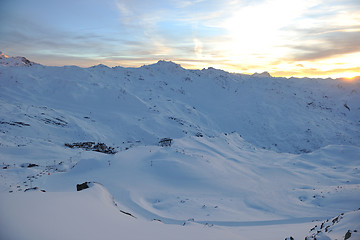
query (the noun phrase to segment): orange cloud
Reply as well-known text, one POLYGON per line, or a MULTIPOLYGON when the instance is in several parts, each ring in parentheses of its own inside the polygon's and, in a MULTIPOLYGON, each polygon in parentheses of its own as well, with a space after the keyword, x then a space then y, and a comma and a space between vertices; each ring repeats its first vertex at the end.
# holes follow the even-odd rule
POLYGON ((322 70, 315 68, 306 68, 298 70, 283 71, 279 71, 271 72, 272 75, 275 76, 292 77, 290 76, 307 77, 328 77, 341 76, 345 77, 352 78, 356 76, 360 76, 360 67, 355 67, 351 68, 340 68, 328 70, 322 70))

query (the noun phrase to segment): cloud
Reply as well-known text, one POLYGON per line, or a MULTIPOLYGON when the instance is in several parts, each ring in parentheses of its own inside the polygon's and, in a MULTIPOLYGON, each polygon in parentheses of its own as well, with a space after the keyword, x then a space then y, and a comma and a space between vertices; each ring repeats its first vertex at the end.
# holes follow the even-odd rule
POLYGON ((196 38, 194 38, 194 51, 197 58, 202 58, 203 56, 202 54, 203 46, 202 42, 200 40, 196 38))
POLYGON ((80 0, 75 3, 67 0, 57 2, 55 7, 65 11, 55 11, 53 4, 45 0, 36 1, 36 4, 23 0, 17 0, 0 5, 6 7, 0 10, 0 45, 7 54, 25 55, 30 58, 39 56, 50 57, 66 60, 67 65, 71 61, 88 63, 103 61, 111 65, 120 64, 138 66, 161 59, 171 60, 197 68, 213 66, 231 71, 274 71, 295 69, 294 72, 305 71, 308 67, 325 71, 331 68, 336 69, 328 59, 342 59, 333 63, 342 62, 349 68, 353 67, 352 61, 348 55, 360 52, 360 5, 357 0, 292 0, 233 0, 229 1, 213 0, 151 0, 147 1, 137 0, 94 0, 90 1, 80 0), (71 10, 66 11, 71 6, 71 10))
POLYGON ((342 55, 355 53, 360 51, 360 5, 358 1, 350 0, 339 1, 331 0, 327 1, 323 0, 314 6, 310 8, 290 24, 282 29, 289 35, 288 40, 283 46, 290 49, 286 57, 288 61, 316 61, 324 59, 337 57, 342 55), (296 37, 294 42, 294 35, 296 37))
POLYGON ((301 45, 299 44, 291 46, 290 47, 298 52, 291 58, 295 61, 308 61, 317 60, 321 59, 334 57, 337 55, 341 55, 353 53, 360 52, 360 31, 353 32, 339 31, 334 32, 326 33, 317 35, 314 39, 304 41, 301 45), (317 41, 311 41, 315 39, 317 41))
POLYGON ((143 42, 139 42, 133 39, 128 39, 120 34, 102 35, 101 33, 81 31, 81 32, 63 31, 44 26, 30 20, 24 21, 18 18, 18 22, 14 22, 0 29, 0 44, 5 48, 4 51, 12 52, 16 55, 25 55, 30 58, 33 55, 51 55, 55 58, 62 56, 82 56, 82 58, 92 58, 94 59, 115 54, 128 54, 127 52, 132 50, 136 46, 146 46, 143 42))
POLYGON ((360 71, 360 67, 353 67, 349 68, 337 68, 329 70, 323 70, 316 68, 306 68, 298 70, 282 71, 274 71, 270 73, 274 76, 288 76, 286 77, 294 76, 298 76, 302 77, 311 76, 321 77, 332 76, 339 76, 346 77, 346 75, 348 75, 352 77, 357 75, 358 76, 360 71))
POLYGON ((193 7, 193 6, 198 4, 199 3, 206 1, 204 0, 190 0, 192 1, 188 0, 178 0, 174 1, 174 2, 176 6, 176 7, 180 8, 184 8, 193 7))

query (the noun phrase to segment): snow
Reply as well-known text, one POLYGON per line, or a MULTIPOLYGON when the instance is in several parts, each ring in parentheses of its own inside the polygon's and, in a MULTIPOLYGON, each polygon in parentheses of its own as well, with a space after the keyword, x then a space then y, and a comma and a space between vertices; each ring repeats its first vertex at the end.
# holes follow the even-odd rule
POLYGON ((331 219, 327 219, 320 224, 313 227, 310 232, 312 234, 308 236, 308 240, 313 239, 325 240, 330 239, 360 239, 360 234, 358 229, 360 228, 360 209, 346 213, 342 213, 339 215, 331 219))
MULTIPOLYGON (((360 205, 360 82, 345 82, 340 79, 276 78, 263 73, 255 75, 233 74, 217 69, 187 70, 175 63, 164 61, 138 68, 107 67, 101 64, 90 68, 80 68, 75 66, 51 67, 38 64, 22 64, 22 58, 12 58, 1 54, 0 63, 0 229, 0 239, 110 239, 122 237, 126 239, 142 239, 146 237, 162 239, 284 239, 291 236, 302 240, 316 224, 344 213, 348 217, 360 205), (64 145, 83 142, 103 143, 117 154, 106 154, 90 148, 69 148, 64 145), (85 182, 96 182, 89 188, 76 193, 76 185, 85 182), (165 137, 173 139, 171 146, 161 147, 158 142, 165 137)), ((354 222, 344 217, 340 227, 332 226, 337 235, 321 233, 333 240, 344 235, 347 230, 360 230, 354 222)))
POLYGON ((268 77, 272 77, 269 73, 265 71, 265 72, 260 73, 256 73, 252 74, 252 77, 260 77, 264 78, 268 77))
POLYGON ((30 66, 34 64, 36 64, 23 57, 10 57, 6 55, 0 51, 0 65, 7 66, 30 66))
MULTIPOLYGON (((164 224, 157 221, 146 221, 142 219, 137 219, 122 213, 119 210, 114 204, 111 195, 100 185, 95 183, 95 186, 80 192, 56 192, 44 193, 38 192, 7 194, 0 194, 1 200, 0 209, 2 214, 0 221, 2 230, 0 234, 1 239, 13 240, 18 239, 28 240, 37 239, 120 239, 142 239, 146 238, 153 239, 250 239, 262 239, 259 233, 256 233, 257 228, 251 227, 233 229, 224 227, 220 228, 215 226, 211 227, 189 222, 186 226, 164 224), (11 209, 6 206, 16 206, 11 209)), ((276 226, 271 229, 263 229, 267 232, 280 234, 279 233, 285 234, 276 226)), ((281 228, 292 228, 292 225, 281 225, 281 228)), ((301 227, 307 226, 300 223, 301 227)))

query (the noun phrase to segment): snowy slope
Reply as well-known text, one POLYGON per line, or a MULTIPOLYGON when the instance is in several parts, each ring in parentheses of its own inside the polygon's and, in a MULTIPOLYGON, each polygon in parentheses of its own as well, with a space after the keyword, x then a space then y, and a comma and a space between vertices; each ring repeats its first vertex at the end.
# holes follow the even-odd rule
MULTIPOLYGON (((36 192, 19 193, 3 195, 1 194, 0 210, 2 214, 0 220, 1 225, 0 238, 8 240, 31 240, 48 239, 61 240, 66 239, 70 240, 87 239, 128 239, 132 240, 151 239, 209 239, 213 240, 222 239, 238 239, 242 240, 251 239, 259 240, 264 238, 265 234, 258 231, 258 227, 235 228, 231 227, 219 227, 194 223, 190 222, 185 226, 164 224, 156 220, 150 221, 131 217, 120 212, 113 202, 112 197, 101 185, 95 183, 95 186, 80 192, 73 192, 69 193, 59 192, 44 193, 36 192), (17 206, 10 208, 8 206, 17 206)), ((286 236, 286 234, 305 235, 313 223, 297 224, 277 225, 261 230, 272 235, 286 236), (296 228, 305 229, 307 230, 299 230, 296 228)))
POLYGON ((341 213, 341 214, 331 219, 327 219, 319 224, 310 229, 311 235, 307 236, 306 240, 311 240, 316 239, 320 240, 337 239, 360 239, 360 209, 345 213, 341 213))
MULTIPOLYGON (((314 220, 322 220, 359 208, 360 186, 360 82, 345 82, 340 79, 321 79, 275 78, 266 73, 253 75, 231 74, 218 69, 187 70, 174 63, 162 61, 138 68, 107 67, 100 65, 89 68, 80 68, 75 66, 51 67, 34 64, 21 64, 23 58, 11 58, 2 54, 0 68, 0 156, 1 160, 0 179, 4 213, 17 209, 16 203, 23 205, 26 198, 33 202, 42 197, 48 205, 60 198, 76 203, 89 198, 89 205, 95 204, 93 197, 74 192, 77 184, 88 181, 100 182, 103 186, 89 191, 101 195, 103 191, 109 191, 114 198, 119 209, 133 214, 141 222, 131 226, 153 229, 153 218, 169 224, 191 226, 195 230, 188 236, 207 236, 208 232, 197 235, 199 226, 216 226, 216 232, 225 239, 233 239, 235 235, 261 239, 265 234, 244 233, 250 229, 262 232, 267 231, 275 239, 298 234, 303 240, 314 220), (69 146, 84 142, 104 143, 117 154, 106 154, 69 146), (158 146, 161 138, 173 138, 171 147, 158 146), (36 192, 24 191, 36 187, 36 192)), ((119 221, 126 226, 128 218, 111 216, 105 222, 119 221)), ((157 225, 168 234, 177 232, 167 225, 157 225)), ((8 225, 15 224, 19 218, 14 216, 8 225)), ((28 239, 38 239, 38 232, 28 239)), ((110 233, 119 234, 113 228, 110 233)))
POLYGON ((186 135, 194 135, 198 132, 211 136, 219 132, 237 132, 249 142, 260 148, 271 149, 280 152, 299 153, 312 151, 331 144, 356 145, 359 141, 359 95, 358 91, 359 83, 351 83, 330 79, 291 79, 251 77, 231 74, 215 69, 197 70, 186 70, 171 62, 160 62, 137 69, 126 69, 118 67, 111 69, 105 66, 97 66, 85 69, 74 67, 46 67, 39 65, 28 67, 2 67, 2 101, 7 101, 8 111, 13 111, 16 107, 19 114, 24 115, 23 120, 29 122, 39 118, 38 114, 53 114, 55 118, 68 113, 70 119, 63 119, 70 127, 77 126, 78 135, 92 134, 94 136, 85 136, 86 140, 91 137, 115 142, 123 139, 144 140, 147 144, 154 143, 156 139, 163 136, 182 137, 186 135), (101 129, 104 134, 85 131, 84 126, 101 129), (37 116, 30 116, 34 112, 37 116), (43 111, 44 106, 48 111, 43 111))

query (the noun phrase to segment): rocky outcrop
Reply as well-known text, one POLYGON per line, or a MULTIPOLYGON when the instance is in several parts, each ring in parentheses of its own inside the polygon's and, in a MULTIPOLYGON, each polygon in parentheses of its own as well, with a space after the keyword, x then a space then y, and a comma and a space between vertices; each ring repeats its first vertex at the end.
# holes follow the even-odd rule
POLYGON ((89 188, 91 183, 89 182, 83 182, 85 183, 78 184, 76 185, 77 191, 81 191, 85 189, 89 188))
POLYGON ((94 151, 103 153, 108 154, 113 154, 117 153, 113 147, 109 147, 104 143, 86 142, 78 142, 74 143, 67 143, 63 144, 67 147, 72 148, 80 148, 89 151, 94 151))
POLYGON ((35 64, 37 63, 32 62, 26 58, 24 57, 10 57, 6 55, 0 51, 0 65, 7 66, 31 66, 35 64))
POLYGON ((328 219, 320 224, 313 227, 310 231, 310 235, 305 238, 305 240, 317 240, 340 239, 360 239, 360 208, 359 210, 351 212, 346 213, 342 213, 339 215, 331 219, 328 219))
POLYGON ((159 145, 163 147, 170 147, 172 144, 173 139, 169 138, 163 138, 159 141, 159 145))

